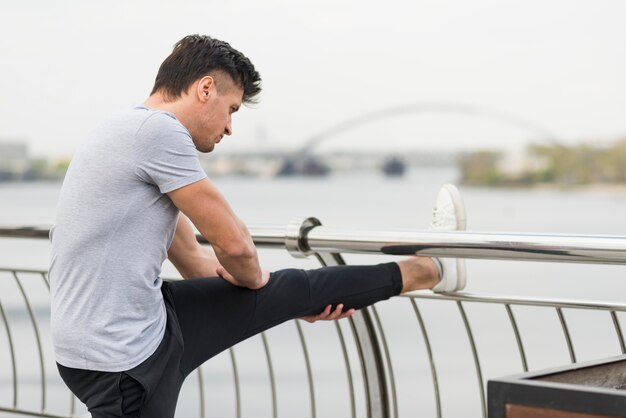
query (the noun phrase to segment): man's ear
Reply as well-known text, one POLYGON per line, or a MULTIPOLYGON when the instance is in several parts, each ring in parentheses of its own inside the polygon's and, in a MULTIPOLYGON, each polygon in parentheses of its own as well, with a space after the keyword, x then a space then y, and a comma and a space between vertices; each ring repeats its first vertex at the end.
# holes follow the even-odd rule
POLYGON ((211 76, 208 75, 203 77, 198 81, 196 91, 197 96, 199 100, 203 102, 207 101, 212 94, 214 94, 215 86, 215 79, 211 76))

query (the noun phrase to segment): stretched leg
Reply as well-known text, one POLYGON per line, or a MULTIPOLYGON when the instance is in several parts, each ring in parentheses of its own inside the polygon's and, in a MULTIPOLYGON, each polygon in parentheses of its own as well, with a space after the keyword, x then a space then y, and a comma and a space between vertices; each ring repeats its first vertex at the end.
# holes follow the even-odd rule
POLYGON ((309 270, 287 269, 274 272, 266 286, 257 291, 235 286, 218 277, 188 280, 169 283, 168 289, 170 293, 183 336, 184 348, 181 369, 186 375, 205 361, 222 351, 251 336, 288 320, 320 312, 329 304, 343 304, 346 310, 351 308, 358 309, 406 291, 430 288, 439 281, 437 269, 431 258, 413 257, 399 262, 368 266, 338 266, 309 270))

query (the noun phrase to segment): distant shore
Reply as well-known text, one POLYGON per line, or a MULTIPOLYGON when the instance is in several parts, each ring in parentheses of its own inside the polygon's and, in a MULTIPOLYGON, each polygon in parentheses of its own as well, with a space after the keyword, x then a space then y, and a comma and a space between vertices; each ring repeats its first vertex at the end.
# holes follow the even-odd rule
POLYGON ((574 184, 546 183, 520 184, 485 184, 465 183, 461 181, 458 183, 466 187, 472 187, 484 189, 505 190, 505 189, 514 190, 537 190, 556 191, 571 192, 594 193, 626 195, 626 183, 615 184, 607 183, 574 184))

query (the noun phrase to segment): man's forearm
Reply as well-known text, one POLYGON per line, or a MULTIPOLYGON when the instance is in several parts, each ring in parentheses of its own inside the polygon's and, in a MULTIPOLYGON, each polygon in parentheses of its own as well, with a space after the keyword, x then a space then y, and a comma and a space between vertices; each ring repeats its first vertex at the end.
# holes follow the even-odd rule
MULTIPOLYGON (((234 213, 224 198, 208 179, 205 179, 168 193, 175 205, 195 226, 199 231, 211 244, 220 263, 228 271, 229 280, 235 284, 252 288, 257 288, 263 285, 263 274, 260 267, 256 250, 246 226, 234 213)), ((191 241, 190 233, 186 233, 185 241, 191 241)))
POLYGON ((195 249, 185 253, 183 259, 179 259, 170 255, 169 259, 176 268, 184 279, 207 277, 214 277, 218 275, 217 270, 220 264, 212 248, 198 245, 194 248, 195 249))
POLYGON ((255 246, 245 224, 238 219, 241 232, 242 241, 240 247, 231 248, 227 251, 214 244, 215 253, 222 266, 233 276, 237 284, 246 287, 254 289, 258 288, 262 281, 262 271, 259 263, 258 256, 255 246))

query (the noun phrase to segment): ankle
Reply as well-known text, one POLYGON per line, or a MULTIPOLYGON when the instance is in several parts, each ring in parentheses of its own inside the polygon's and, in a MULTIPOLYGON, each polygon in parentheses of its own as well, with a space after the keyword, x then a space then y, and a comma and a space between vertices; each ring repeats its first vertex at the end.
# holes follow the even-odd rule
POLYGON ((436 257, 431 257, 431 259, 436 267, 437 269, 437 274, 440 279, 442 279, 444 274, 443 270, 443 266, 440 260, 436 257))
POLYGON ((438 267, 436 265, 434 260, 429 257, 413 257, 396 262, 400 268, 403 286, 402 293, 424 289, 430 289, 437 285, 441 279, 438 267))

